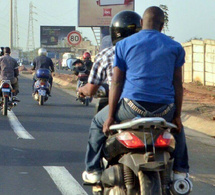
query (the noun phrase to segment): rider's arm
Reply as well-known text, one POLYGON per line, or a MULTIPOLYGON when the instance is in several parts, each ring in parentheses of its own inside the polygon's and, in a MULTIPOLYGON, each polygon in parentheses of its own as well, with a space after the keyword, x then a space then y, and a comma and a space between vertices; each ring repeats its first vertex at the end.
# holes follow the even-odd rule
POLYGON ((33 62, 33 66, 31 70, 35 70, 36 66, 36 59, 34 59, 33 62))
POLYGON ((99 85, 91 84, 92 83, 87 83, 87 84, 80 88, 79 87, 79 91, 78 89, 79 93, 84 95, 85 96, 91 96, 95 95, 99 87, 99 85))
POLYGON ((178 129, 177 127, 178 132, 180 132, 182 127, 181 116, 182 105, 183 97, 183 93, 182 76, 182 67, 185 61, 185 52, 183 48, 181 47, 179 47, 177 56, 176 60, 174 73, 173 78, 173 84, 175 91, 175 103, 176 109, 174 114, 173 123, 177 125, 178 129))
POLYGON ((175 69, 173 83, 175 91, 175 104, 176 108, 174 116, 174 119, 173 121, 178 127, 179 132, 182 126, 181 121, 181 114, 183 98, 183 93, 182 76, 182 67, 178 67, 175 69))
POLYGON ((51 59, 50 60, 50 64, 51 72, 54 72, 54 65, 51 59))
POLYGON ((112 79, 111 86, 109 94, 109 113, 108 117, 110 118, 114 118, 117 105, 121 95, 123 87, 125 76, 125 72, 121 70, 117 67, 117 66, 113 68, 113 75, 112 79))
POLYGON ((173 83, 175 90, 175 102, 176 108, 175 117, 179 117, 181 116, 181 112, 183 97, 183 93, 182 76, 182 67, 178 67, 178 69, 177 67, 174 73, 174 78, 173 83))
POLYGON ((19 66, 16 60, 14 60, 15 64, 14 69, 14 76, 17 77, 18 77, 19 73, 19 71, 18 66, 19 66))

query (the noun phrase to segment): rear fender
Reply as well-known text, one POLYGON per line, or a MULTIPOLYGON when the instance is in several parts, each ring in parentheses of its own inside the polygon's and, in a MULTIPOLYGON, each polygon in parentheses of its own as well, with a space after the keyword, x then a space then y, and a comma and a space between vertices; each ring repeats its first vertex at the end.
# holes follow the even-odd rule
POLYGON ((169 153, 164 151, 156 152, 153 161, 149 161, 149 153, 141 154, 143 153, 129 153, 124 155, 120 158, 118 162, 129 167, 138 177, 138 171, 160 171, 165 170, 166 167, 170 157, 169 153))
POLYGON ((10 95, 10 93, 8 92, 3 92, 2 95, 2 97, 9 97, 10 95))

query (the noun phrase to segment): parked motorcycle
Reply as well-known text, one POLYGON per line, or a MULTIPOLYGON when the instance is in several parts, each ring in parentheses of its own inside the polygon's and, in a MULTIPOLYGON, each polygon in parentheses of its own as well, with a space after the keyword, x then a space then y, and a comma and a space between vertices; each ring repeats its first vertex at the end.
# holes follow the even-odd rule
POLYGON ((51 86, 49 82, 49 77, 50 79, 51 74, 50 70, 40 68, 42 69, 38 69, 36 73, 37 80, 34 84, 34 92, 33 96, 34 100, 38 101, 40 106, 41 105, 42 105, 47 101, 50 94, 51 88, 51 86))
POLYGON ((14 98, 13 94, 15 91, 12 86, 10 80, 2 80, 0 86, 0 95, 1 97, 0 108, 2 112, 3 113, 1 114, 6 116, 8 112, 8 110, 10 111, 11 109, 17 105, 18 100, 14 98))

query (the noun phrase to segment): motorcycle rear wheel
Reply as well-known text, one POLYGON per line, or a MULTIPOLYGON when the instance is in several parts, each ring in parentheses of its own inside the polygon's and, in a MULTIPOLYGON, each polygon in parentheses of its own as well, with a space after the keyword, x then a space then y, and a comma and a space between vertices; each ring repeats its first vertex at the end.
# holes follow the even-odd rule
POLYGON ((41 96, 40 94, 39 99, 39 105, 43 105, 44 104, 45 96, 41 96))
POLYGON ((140 187, 140 195, 152 195, 156 194, 157 195, 161 195, 162 193, 161 188, 160 177, 158 172, 151 172, 148 174, 147 175, 145 174, 141 171, 138 172, 138 176, 140 187))
POLYGON ((88 106, 89 104, 89 99, 87 99, 89 98, 85 99, 85 105, 88 106))
POLYGON ((2 115, 7 116, 8 107, 8 103, 9 99, 8 97, 3 97, 3 102, 2 115))

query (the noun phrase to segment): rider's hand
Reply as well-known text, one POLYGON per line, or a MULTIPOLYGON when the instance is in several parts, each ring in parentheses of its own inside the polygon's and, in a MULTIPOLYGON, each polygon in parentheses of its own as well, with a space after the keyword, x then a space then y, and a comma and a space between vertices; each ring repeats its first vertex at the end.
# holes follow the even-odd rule
POLYGON ((78 87, 78 93, 79 97, 85 97, 85 96, 82 91, 82 90, 81 86, 79 89, 78 87))
POLYGON ((173 118, 172 124, 173 122, 177 127, 176 131, 178 132, 176 133, 180 133, 182 128, 182 124, 181 117, 177 117, 173 118))
POLYGON ((109 133, 110 128, 109 130, 109 128, 113 123, 114 125, 114 118, 108 118, 105 122, 103 126, 103 132, 107 137, 109 133))

